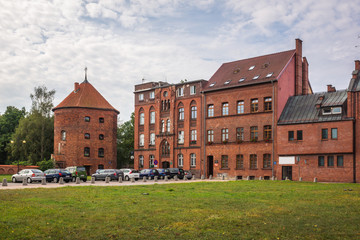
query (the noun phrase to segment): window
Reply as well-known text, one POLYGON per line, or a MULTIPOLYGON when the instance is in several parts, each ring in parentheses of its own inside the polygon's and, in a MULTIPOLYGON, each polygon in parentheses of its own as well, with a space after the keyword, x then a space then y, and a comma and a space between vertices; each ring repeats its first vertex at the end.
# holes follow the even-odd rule
POLYGON ((343 157, 344 156, 341 155, 337 156, 337 166, 339 167, 343 167, 344 165, 343 157))
POLYGON ((155 145, 155 133, 150 133, 150 145, 153 145, 151 146, 155 145))
POLYGON ((255 67, 255 65, 251 66, 248 70, 250 71, 254 69, 255 67))
POLYGON ((212 83, 208 86, 211 87, 215 86, 216 82, 212 83))
POLYGON ((222 115, 224 116, 229 114, 229 108, 228 103, 223 103, 222 106, 222 115))
POLYGON ((144 99, 144 94, 142 93, 140 94, 139 95, 139 101, 143 101, 144 99))
POLYGON ((170 119, 167 119, 166 126, 168 134, 169 133, 170 133, 171 128, 170 127, 170 119))
POLYGON ((161 151, 162 157, 169 157, 170 155, 170 146, 169 144, 166 140, 162 142, 161 147, 161 151))
POLYGON ((99 157, 103 158, 104 156, 104 148, 99 148, 98 151, 98 157, 99 157))
POLYGON ((64 131, 61 131, 61 139, 62 141, 66 141, 66 131, 62 130, 64 131))
POLYGON ((239 78, 239 82, 242 82, 246 79, 244 77, 240 79, 239 78))
POLYGON ((272 109, 272 99, 271 97, 267 97, 265 98, 264 99, 264 111, 271 111, 272 109))
POLYGON ((269 73, 266 75, 266 78, 271 77, 273 74, 273 72, 269 73))
POLYGON ((257 169, 257 155, 255 154, 251 154, 250 157, 250 169, 257 169))
POLYGON ((184 144, 184 131, 179 131, 178 134, 178 144, 184 144))
POLYGON ((177 92, 178 94, 177 93, 178 97, 185 95, 184 94, 184 89, 182 88, 178 88, 177 92))
POLYGON ((155 124, 155 111, 151 111, 150 114, 150 124, 155 124))
POLYGON ((184 120, 184 108, 179 108, 179 120, 182 121, 184 120))
POLYGON ((328 168, 329 167, 334 167, 334 156, 328 156, 327 161, 328 168))
POLYGON ((178 154, 178 165, 179 167, 183 167, 183 163, 184 157, 183 159, 183 154, 178 154))
POLYGON ((84 118, 85 122, 90 122, 90 118, 91 117, 87 116, 84 118))
POLYGON ((221 158, 221 169, 228 169, 228 155, 222 155, 221 158))
POLYGON ((196 154, 192 153, 190 155, 190 163, 191 167, 196 167, 196 154))
POLYGON ((139 146, 144 146, 144 134, 140 134, 139 137, 139 146))
POLYGON ((322 129, 322 140, 327 140, 328 138, 328 129, 322 129))
POLYGON ((258 99, 252 99, 251 102, 251 112, 254 113, 254 112, 258 112, 258 99))
POLYGON ((297 130, 297 139, 298 141, 302 141, 303 139, 303 131, 301 130, 297 130))
POLYGON ((250 128, 250 140, 253 141, 257 141, 258 139, 258 127, 256 126, 254 126, 250 128))
POLYGON ((319 167, 323 167, 325 163, 324 158, 324 156, 319 156, 318 159, 318 165, 319 167))
POLYGON ((243 169, 244 167, 244 162, 243 155, 241 154, 237 155, 236 156, 236 169, 243 169))
POLYGON ((85 139, 90 139, 90 134, 89 133, 85 133, 84 136, 85 139))
POLYGON ((264 154, 263 157, 263 168, 271 168, 271 154, 264 154))
POLYGON ((196 94, 196 86, 194 85, 192 86, 190 86, 190 95, 192 95, 196 94))
POLYGON ((139 123, 140 125, 144 125, 144 113, 140 113, 140 118, 139 123))
POLYGON ((212 143, 214 141, 214 137, 213 130, 208 130, 207 133, 207 137, 208 143, 212 143))
POLYGON ((261 75, 257 75, 253 77, 253 80, 255 80, 259 78, 260 76, 261 75))
POLYGON ((196 106, 192 106, 191 109, 191 119, 196 119, 197 117, 197 107, 196 106))
POLYGON ((104 123, 104 118, 102 117, 99 118, 99 123, 104 123))
POLYGON ((208 117, 214 117, 214 105, 208 105, 208 117))
POLYGON ((141 154, 139 157, 139 168, 143 168, 144 166, 144 158, 141 154))
POLYGON ((104 169, 104 165, 100 164, 99 166, 98 164, 98 169, 104 169))
POLYGON ((154 167, 154 163, 155 157, 154 155, 150 155, 149 158, 149 164, 150 168, 153 168, 154 167))
POLYGON ((99 140, 104 140, 104 135, 103 134, 99 134, 99 140))
POLYGON ((152 99, 156 98, 155 97, 155 92, 153 91, 152 90, 149 94, 149 98, 152 99))
POLYGON ((264 126, 264 140, 268 140, 272 139, 272 129, 270 125, 266 125, 268 126, 264 126))
POLYGON ((84 150, 84 156, 86 157, 90 157, 90 148, 89 147, 85 147, 84 150))
POLYGON ((294 141, 294 131, 288 131, 288 141, 294 141))
POLYGON ((222 142, 224 143, 228 142, 228 129, 226 128, 224 129, 222 129, 222 142))
POLYGON ((322 109, 322 114, 324 115, 337 114, 341 114, 342 110, 342 108, 340 107, 330 107, 322 109))
POLYGON ((237 142, 245 141, 244 140, 244 128, 242 127, 238 127, 240 128, 236 128, 236 138, 237 142))
POLYGON ((224 82, 224 85, 228 85, 231 81, 232 80, 228 80, 224 82))
POLYGON ((196 143, 197 139, 197 130, 191 130, 191 141, 192 143, 196 143))
POLYGON ((238 101, 237 104, 237 114, 241 114, 244 113, 244 101, 238 101))
POLYGON ((166 91, 164 91, 163 94, 164 97, 167 97, 168 96, 168 92, 166 91))
POLYGON ((337 139, 338 137, 338 133, 337 128, 332 128, 331 131, 331 139, 337 139))

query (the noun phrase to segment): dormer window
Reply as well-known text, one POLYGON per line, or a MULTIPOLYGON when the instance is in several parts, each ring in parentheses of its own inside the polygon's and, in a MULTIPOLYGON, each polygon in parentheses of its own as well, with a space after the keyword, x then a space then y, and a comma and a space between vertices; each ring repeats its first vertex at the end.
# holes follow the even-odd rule
POLYGON ((266 75, 266 78, 271 77, 273 74, 273 72, 269 73, 266 75))
POLYGON ((255 67, 255 65, 251 66, 248 70, 250 71, 254 69, 255 67))
POLYGON ((246 79, 244 78, 242 78, 238 81, 241 82, 242 82, 246 79))
POLYGON ((322 114, 325 115, 337 114, 341 114, 342 112, 342 108, 340 107, 330 107, 322 109, 322 114))
POLYGON ((253 80, 255 80, 259 78, 260 76, 261 75, 257 75, 253 77, 253 80))
POLYGON ((212 82, 209 86, 209 87, 213 87, 216 83, 215 81, 213 84, 212 82))
POLYGON ((224 85, 226 85, 230 83, 232 81, 230 80, 226 80, 228 81, 224 82, 224 85))

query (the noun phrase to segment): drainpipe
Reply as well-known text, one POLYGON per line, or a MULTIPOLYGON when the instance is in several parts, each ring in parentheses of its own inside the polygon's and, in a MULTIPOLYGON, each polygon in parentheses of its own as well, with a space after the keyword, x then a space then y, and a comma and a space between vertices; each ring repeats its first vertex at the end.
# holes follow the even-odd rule
POLYGON ((274 107, 273 105, 272 118, 272 157, 271 159, 272 163, 271 161, 272 171, 272 178, 274 175, 274 141, 275 143, 274 134, 275 130, 274 126, 275 108, 275 99, 274 94, 275 90, 274 88, 274 84, 273 80, 271 81, 272 85, 272 95, 273 103, 274 107))
MULTIPOLYGON (((204 166, 203 164, 204 177, 206 177, 206 143, 206 116, 206 96, 204 92, 203 93, 203 97, 204 101, 203 106, 203 124, 203 156, 204 166)), ((200 172, 201 174, 201 170, 200 168, 200 172)))

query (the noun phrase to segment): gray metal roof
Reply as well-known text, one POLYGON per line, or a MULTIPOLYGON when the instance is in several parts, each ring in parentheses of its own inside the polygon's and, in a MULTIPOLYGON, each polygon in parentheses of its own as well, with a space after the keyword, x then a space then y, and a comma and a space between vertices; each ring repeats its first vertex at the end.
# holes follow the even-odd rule
POLYGON ((342 108, 342 113, 338 114, 322 115, 321 111, 324 107, 328 107, 343 106, 347 99, 347 90, 341 90, 339 91, 333 92, 317 93, 309 95, 293 96, 289 98, 285 107, 282 113, 278 122, 279 125, 284 124, 308 123, 317 122, 338 121, 347 119, 346 117, 345 108, 342 108), (316 106, 320 104, 320 108, 316 106))

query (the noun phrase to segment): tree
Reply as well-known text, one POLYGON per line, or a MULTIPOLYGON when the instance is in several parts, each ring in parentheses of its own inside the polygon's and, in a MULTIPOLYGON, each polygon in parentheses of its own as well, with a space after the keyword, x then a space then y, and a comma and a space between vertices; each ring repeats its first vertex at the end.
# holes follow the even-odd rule
POLYGON ((8 154, 7 150, 6 150, 11 141, 11 137, 19 123, 20 120, 25 117, 26 113, 24 106, 21 110, 17 108, 12 106, 8 106, 4 114, 0 116, 0 164, 5 164, 7 159, 8 159, 8 154))
POLYGON ((118 127, 117 132, 117 162, 118 168, 129 167, 133 167, 133 160, 130 159, 132 154, 134 150, 134 119, 135 117, 133 112, 130 120, 125 122, 118 127))

